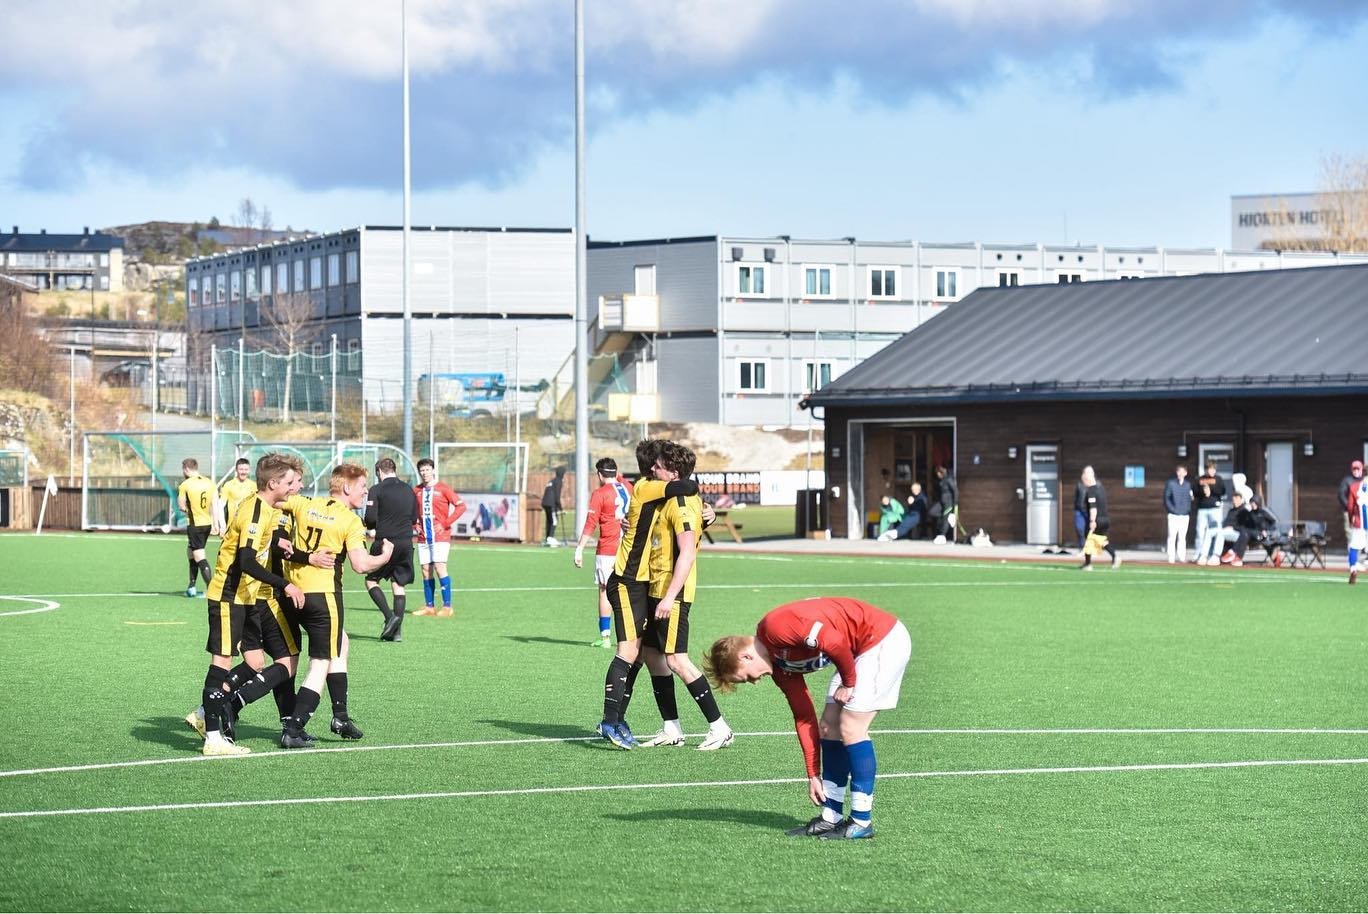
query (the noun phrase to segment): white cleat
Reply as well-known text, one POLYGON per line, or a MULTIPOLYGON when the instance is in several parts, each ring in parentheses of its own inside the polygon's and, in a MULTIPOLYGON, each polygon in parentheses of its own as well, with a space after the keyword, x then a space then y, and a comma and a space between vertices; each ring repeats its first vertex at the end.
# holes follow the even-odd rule
POLYGON ((250 755, 251 749, 245 746, 240 746, 225 738, 217 741, 206 741, 202 749, 204 756, 219 756, 224 757, 250 755))
POLYGON ((184 719, 186 723, 196 731, 202 739, 206 737, 206 729, 205 720, 202 707, 198 707, 186 715, 184 719))
POLYGON ((700 751, 714 751, 728 747, 734 742, 734 734, 729 728, 723 729, 710 728, 708 734, 696 749, 700 751))
POLYGON ((648 739, 640 742, 640 747, 676 747, 683 746, 686 741, 684 733, 664 728, 648 739))

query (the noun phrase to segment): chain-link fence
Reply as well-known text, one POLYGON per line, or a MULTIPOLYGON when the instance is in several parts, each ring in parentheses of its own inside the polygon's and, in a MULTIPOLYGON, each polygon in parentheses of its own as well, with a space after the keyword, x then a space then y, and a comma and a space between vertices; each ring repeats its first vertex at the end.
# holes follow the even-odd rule
POLYGON ((235 456, 235 441, 206 430, 173 432, 87 432, 83 437, 82 476, 82 528, 87 529, 137 530, 171 529, 185 526, 185 518, 177 506, 177 490, 183 478, 181 466, 184 459, 193 458, 199 463, 199 473, 216 480, 218 468, 231 467, 235 456))
POLYGON ((325 421, 340 409, 359 409, 362 373, 362 354, 359 350, 339 351, 334 349, 281 355, 262 350, 212 349, 213 410, 218 418, 258 422, 325 421))

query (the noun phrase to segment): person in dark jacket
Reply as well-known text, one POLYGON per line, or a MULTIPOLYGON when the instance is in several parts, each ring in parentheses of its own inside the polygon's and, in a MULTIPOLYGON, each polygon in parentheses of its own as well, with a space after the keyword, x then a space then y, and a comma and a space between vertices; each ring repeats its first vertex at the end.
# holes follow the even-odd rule
POLYGON ((1215 463, 1209 460, 1205 466, 1205 472, 1194 482, 1194 494, 1197 510, 1197 565, 1217 564, 1220 550, 1222 523, 1222 509, 1227 490, 1223 479, 1217 474, 1215 463))
POLYGON ((1186 542, 1192 508, 1194 501, 1194 491, 1191 483, 1187 478, 1187 470, 1185 465, 1179 464, 1175 469, 1175 476, 1166 482, 1163 494, 1164 507, 1167 513, 1167 533, 1166 546, 1168 563, 1186 562, 1186 542))
POLYGON ((1350 466, 1350 473, 1341 480, 1338 491, 1338 500, 1344 521, 1346 542, 1352 538, 1352 518, 1349 506, 1351 487, 1358 485, 1362 479, 1364 471, 1363 461, 1355 459, 1350 466))
POLYGON ((931 515, 937 522, 937 536, 935 542, 941 544, 954 541, 958 523, 957 512, 958 496, 957 489, 953 476, 945 466, 935 466, 935 473, 937 480, 937 501, 931 508, 931 515))
POLYGON ((1081 480, 1076 485, 1074 497, 1074 516, 1077 539, 1077 546, 1080 551, 1084 548, 1088 524, 1088 514, 1086 502, 1086 487, 1081 480))
POLYGON ((389 562, 366 575, 367 592, 384 616, 380 641, 402 642, 401 631, 406 601, 405 587, 414 580, 413 555, 413 529, 418 520, 419 508, 417 498, 412 487, 397 478, 397 468, 394 460, 387 457, 379 460, 375 466, 378 482, 369 491, 364 517, 366 529, 375 531, 370 553, 377 556, 385 539, 393 544, 393 553, 389 562), (392 613, 380 584, 383 579, 390 579, 394 608, 392 613))
POLYGON ((1112 568, 1120 567, 1121 560, 1109 538, 1109 513, 1105 488, 1097 479, 1092 466, 1085 466, 1081 474, 1080 480, 1085 487, 1085 503, 1088 513, 1088 533, 1084 549, 1084 560, 1081 566, 1082 570, 1092 571, 1092 556, 1105 550, 1110 557, 1112 568))
POLYGON ((1281 567, 1283 563, 1282 543, 1279 534, 1279 519, 1257 496, 1250 499, 1248 505, 1250 528, 1249 542, 1262 547, 1274 566, 1281 567))
POLYGON ((1245 503, 1243 493, 1237 490, 1232 495, 1232 506, 1225 516, 1220 529, 1220 537, 1227 545, 1219 560, 1220 563, 1239 567, 1243 565, 1243 557, 1252 536, 1257 535, 1259 528, 1249 508, 1245 503))
POLYGON ((546 546, 558 546, 559 542, 555 535, 557 521, 562 508, 561 501, 563 483, 568 467, 562 466, 556 468, 552 479, 548 481, 542 495, 542 507, 545 514, 546 530, 546 546))

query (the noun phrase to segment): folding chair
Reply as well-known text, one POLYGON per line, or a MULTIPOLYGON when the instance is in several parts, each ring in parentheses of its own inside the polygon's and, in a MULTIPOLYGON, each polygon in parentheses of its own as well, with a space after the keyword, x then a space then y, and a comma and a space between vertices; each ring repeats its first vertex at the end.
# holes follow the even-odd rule
POLYGON ((1296 567, 1299 563, 1305 568, 1311 568, 1313 563, 1319 563, 1322 569, 1326 568, 1324 553, 1326 545, 1326 523, 1318 521, 1295 521, 1292 525, 1289 541, 1292 557, 1291 566, 1296 567))

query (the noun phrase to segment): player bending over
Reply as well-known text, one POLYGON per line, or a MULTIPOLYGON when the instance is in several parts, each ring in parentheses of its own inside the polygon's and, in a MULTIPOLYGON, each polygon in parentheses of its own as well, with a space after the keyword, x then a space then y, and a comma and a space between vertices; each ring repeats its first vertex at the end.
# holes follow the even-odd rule
POLYGON ((718 691, 731 691, 737 683, 756 682, 768 675, 781 688, 792 710, 808 776, 810 800, 821 808, 821 814, 787 834, 832 839, 873 838, 872 804, 876 770, 875 753, 867 732, 877 711, 895 708, 903 675, 911 654, 911 639, 904 625, 892 614, 853 598, 815 597, 778 606, 761 618, 754 636, 734 635, 719 639, 711 646, 705 668, 718 691), (803 676, 832 663, 836 668, 819 722, 803 676), (851 802, 849 818, 842 818, 848 784, 851 802), (821 752, 821 777, 818 773, 819 740, 821 752))

